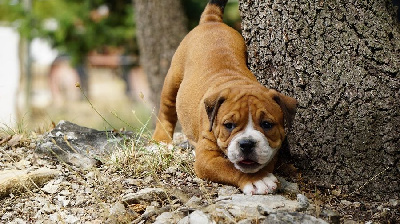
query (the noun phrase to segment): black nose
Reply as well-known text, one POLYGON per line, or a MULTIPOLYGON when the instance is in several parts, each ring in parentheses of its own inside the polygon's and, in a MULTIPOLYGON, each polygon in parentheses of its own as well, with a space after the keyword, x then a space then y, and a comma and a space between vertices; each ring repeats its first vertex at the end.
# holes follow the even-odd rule
POLYGON ((240 140, 239 142, 239 146, 242 151, 244 154, 248 154, 252 152, 256 144, 256 142, 250 139, 243 139, 245 140, 240 140))

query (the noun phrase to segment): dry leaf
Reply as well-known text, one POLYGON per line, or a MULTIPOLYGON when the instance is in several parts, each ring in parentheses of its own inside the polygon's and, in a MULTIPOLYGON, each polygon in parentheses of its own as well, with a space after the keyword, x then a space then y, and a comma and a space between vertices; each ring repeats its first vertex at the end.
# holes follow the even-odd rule
POLYGON ((8 141, 8 145, 12 147, 18 144, 21 140, 23 136, 24 135, 17 134, 15 135, 13 135, 12 138, 8 141))

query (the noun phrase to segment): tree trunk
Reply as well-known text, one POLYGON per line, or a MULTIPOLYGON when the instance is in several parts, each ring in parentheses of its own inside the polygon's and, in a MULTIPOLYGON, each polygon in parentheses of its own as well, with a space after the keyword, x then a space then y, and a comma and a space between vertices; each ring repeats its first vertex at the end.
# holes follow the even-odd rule
POLYGON ((135 9, 136 30, 140 53, 140 62, 148 78, 152 95, 150 97, 152 102, 155 106, 155 112, 158 113, 160 95, 163 84, 164 78, 166 76, 173 55, 180 42, 187 33, 186 17, 185 16, 183 7, 180 0, 133 0, 135 9))
POLYGON ((334 186, 340 188, 344 194, 358 193, 365 198, 382 200, 390 198, 400 198, 400 102, 400 29, 393 6, 390 1, 381 0, 371 1, 327 1, 321 0, 307 1, 267 0, 263 1, 241 0, 240 5, 243 33, 248 49, 248 64, 261 83, 299 99, 299 108, 289 137, 290 151, 293 158, 305 177, 324 186, 334 186))

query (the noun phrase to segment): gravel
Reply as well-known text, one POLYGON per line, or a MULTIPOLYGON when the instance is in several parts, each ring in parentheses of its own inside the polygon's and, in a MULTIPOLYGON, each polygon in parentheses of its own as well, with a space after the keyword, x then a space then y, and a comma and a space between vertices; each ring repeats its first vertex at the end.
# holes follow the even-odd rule
MULTIPOLYGON (((218 196, 240 198, 240 191, 236 188, 208 182, 202 180, 178 166, 169 167, 139 176, 128 169, 121 168, 117 169, 108 163, 103 163, 97 166, 87 169, 62 162, 48 155, 36 153, 36 144, 43 136, 28 137, 15 135, 0 137, 0 171, 25 170, 33 172, 44 168, 57 171, 58 175, 43 183, 22 191, 9 193, 1 197, 0 223, 55 223, 59 222, 92 224, 99 223, 151 223, 165 219, 183 222, 187 220, 197 219, 212 220, 212 215, 203 209, 215 204, 222 203, 218 196)), ((316 192, 315 188, 301 184, 300 193, 281 192, 285 197, 292 198, 295 203, 296 199, 303 204, 304 213, 292 213, 288 215, 304 218, 306 214, 321 218, 327 221, 333 222, 337 219, 341 222, 353 220, 365 222, 400 222, 399 198, 394 198, 386 202, 371 202, 359 201, 355 198, 342 195, 332 195, 322 191, 316 192), (329 211, 335 211, 335 220, 330 220, 329 211)), ((272 220, 287 213, 265 210, 274 216, 266 216, 265 220, 272 220)), ((182 150, 175 153, 188 153, 182 150)), ((298 186, 289 188, 298 190, 298 186)), ((317 223, 323 222, 319 218, 317 223)))

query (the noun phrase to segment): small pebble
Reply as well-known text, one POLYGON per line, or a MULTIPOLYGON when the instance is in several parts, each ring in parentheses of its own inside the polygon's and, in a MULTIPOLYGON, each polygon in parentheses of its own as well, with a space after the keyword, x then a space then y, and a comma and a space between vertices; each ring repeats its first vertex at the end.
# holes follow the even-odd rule
POLYGON ((308 199, 305 195, 301 194, 297 194, 297 200, 298 204, 299 208, 298 206, 298 211, 304 211, 309 207, 309 203, 308 199))

